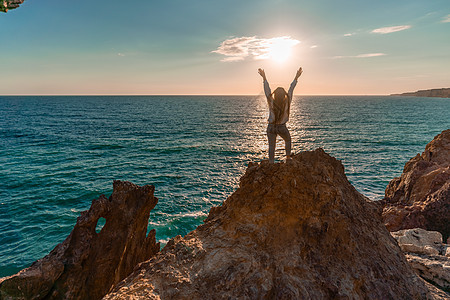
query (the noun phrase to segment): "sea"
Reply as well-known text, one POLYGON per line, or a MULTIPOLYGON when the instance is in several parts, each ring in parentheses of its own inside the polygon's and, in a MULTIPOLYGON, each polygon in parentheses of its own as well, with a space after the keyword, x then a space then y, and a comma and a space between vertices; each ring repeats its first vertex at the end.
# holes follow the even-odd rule
MULTIPOLYGON (((127 180, 139 185, 152 184, 159 202, 150 215, 149 229, 156 229, 156 238, 164 245, 173 236, 186 234, 202 223, 211 207, 219 205, 238 187, 239 179, 244 173, 249 162, 267 159, 266 129, 268 112, 263 94, 254 96, 0 96, 0 277, 13 274, 46 255, 70 233, 80 212, 89 209, 91 202, 102 194, 111 195, 113 180, 127 180)), ((382 199, 388 182, 401 174, 405 163, 423 150, 433 137, 450 127, 450 99, 389 96, 294 96, 288 126, 291 133, 294 153, 314 149, 320 147, 343 163, 347 177, 360 193, 373 200, 382 199)), ((285 159, 283 139, 277 138, 276 157, 278 161, 285 159)))

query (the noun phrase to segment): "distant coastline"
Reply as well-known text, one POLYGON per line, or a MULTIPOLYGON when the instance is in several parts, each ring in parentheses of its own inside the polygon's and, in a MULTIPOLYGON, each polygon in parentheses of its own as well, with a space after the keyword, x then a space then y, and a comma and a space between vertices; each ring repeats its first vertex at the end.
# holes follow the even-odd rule
POLYGON ((439 89, 419 90, 415 92, 410 92, 398 94, 391 94, 391 96, 407 96, 426 97, 435 97, 446 98, 450 98, 450 88, 441 88, 439 89))

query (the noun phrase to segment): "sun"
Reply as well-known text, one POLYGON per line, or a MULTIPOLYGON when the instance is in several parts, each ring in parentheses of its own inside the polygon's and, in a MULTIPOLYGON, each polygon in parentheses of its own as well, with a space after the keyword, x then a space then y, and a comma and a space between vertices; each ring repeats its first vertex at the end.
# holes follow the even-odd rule
POLYGON ((300 43, 299 41, 291 39, 290 37, 278 37, 271 39, 267 49, 267 54, 268 58, 275 62, 280 63, 286 62, 290 57, 292 53, 292 48, 296 45, 300 43))

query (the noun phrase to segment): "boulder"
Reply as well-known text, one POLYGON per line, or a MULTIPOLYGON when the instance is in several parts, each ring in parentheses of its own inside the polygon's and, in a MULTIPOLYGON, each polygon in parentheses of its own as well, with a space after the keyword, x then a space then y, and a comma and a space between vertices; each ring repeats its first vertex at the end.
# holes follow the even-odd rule
POLYGON ((385 192, 385 197, 382 202, 384 206, 383 213, 383 217, 386 227, 391 231, 397 231, 402 229, 421 228, 431 231, 437 231, 441 233, 446 241, 450 235, 450 128, 435 137, 426 147, 424 152, 420 155, 419 154, 406 163, 403 172, 401 176, 392 180, 388 185, 385 192))
POLYGON ((442 235, 438 232, 429 231, 419 228, 403 230, 390 233, 397 241, 400 247, 405 253, 408 262, 418 275, 442 290, 449 292, 450 290, 450 260, 449 253, 450 246, 442 242, 442 235))
POLYGON ((113 181, 113 192, 109 199, 103 195, 93 201, 89 210, 82 212, 69 236, 62 243, 57 245, 48 255, 32 264, 29 268, 25 269, 14 275, 0 279, 0 299, 101 299, 113 286, 131 273, 137 264, 148 259, 159 251, 160 244, 156 242, 154 229, 147 236, 147 228, 150 211, 157 205, 157 198, 153 195, 154 187, 149 185, 140 187, 129 182, 113 181), (99 218, 105 218, 106 222, 100 232, 95 232, 99 218))
POLYGON ((117 285, 104 299, 365 299, 424 299, 431 297, 424 283, 409 266, 399 247, 384 226, 381 217, 381 207, 356 191, 346 178, 342 164, 320 149, 295 155, 284 163, 270 164, 266 161, 250 164, 240 182, 240 186, 221 206, 212 208, 204 224, 184 237, 178 236, 170 240, 163 250, 149 260, 140 264, 133 273, 117 285))
POLYGON ((419 228, 414 228, 416 229, 402 230, 395 232, 390 233, 397 241, 401 249, 405 252, 412 252, 422 254, 434 255, 438 255, 443 246, 442 241, 442 236, 439 232, 433 231, 427 231, 423 229, 419 228))

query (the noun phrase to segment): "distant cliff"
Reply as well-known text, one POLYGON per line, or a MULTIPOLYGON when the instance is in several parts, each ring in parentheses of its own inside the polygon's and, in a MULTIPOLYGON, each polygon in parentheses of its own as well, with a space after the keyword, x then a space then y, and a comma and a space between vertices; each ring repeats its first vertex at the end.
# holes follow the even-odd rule
POLYGON ((443 88, 439 89, 419 90, 415 92, 410 92, 398 94, 391 94, 391 96, 406 96, 425 97, 435 97, 446 98, 450 98, 450 88, 443 88))
POLYGON ((21 4, 25 1, 23 0, 0 0, 0 12, 6 12, 9 10, 17 8, 21 4))

